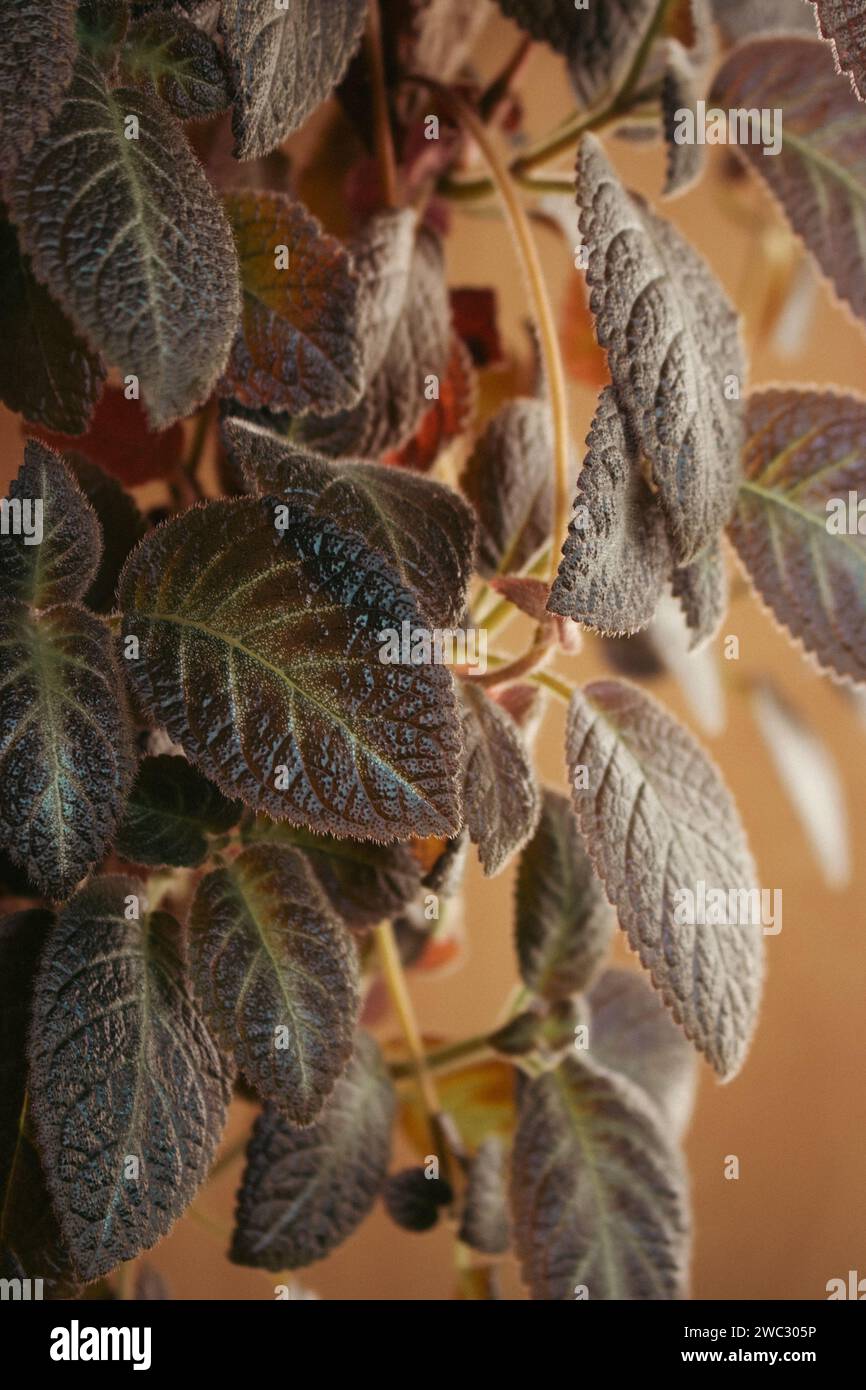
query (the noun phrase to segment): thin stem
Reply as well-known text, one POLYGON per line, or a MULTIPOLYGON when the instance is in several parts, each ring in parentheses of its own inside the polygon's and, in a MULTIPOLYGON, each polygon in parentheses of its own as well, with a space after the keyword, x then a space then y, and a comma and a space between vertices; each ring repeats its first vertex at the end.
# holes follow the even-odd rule
MULTIPOLYGON (((429 1071, 440 1071, 449 1069, 458 1062, 484 1055, 491 1051, 488 1034, 481 1034, 433 1050, 426 1054, 425 1061, 429 1071)), ((409 1062, 397 1062, 391 1068, 391 1075, 397 1080, 413 1075, 413 1064, 409 1062)))
POLYGON ((418 78, 442 96, 475 139, 488 165, 505 209, 535 308, 535 315, 547 374, 554 431, 554 526, 551 551, 550 578, 554 577, 562 542, 565 536, 570 512, 568 403, 565 374, 554 315, 537 248, 526 212, 518 195, 507 164, 477 113, 460 94, 428 78, 418 78))
POLYGON ((385 983, 392 1005, 399 1020, 411 1059, 411 1069, 427 1114, 432 1137, 435 1143, 441 1139, 441 1128, 439 1123, 440 1105, 435 1083, 428 1069, 423 1041, 409 993, 392 926, 389 921, 384 921, 375 928, 375 937, 385 983))
POLYGON ((570 704, 575 688, 548 672, 535 672, 529 678, 532 682, 548 689, 566 704, 570 704))
POLYGON ((520 656, 508 661, 503 665, 494 665, 494 669, 476 675, 467 671, 464 679, 473 684, 485 687, 496 686, 533 675, 550 657, 554 643, 554 638, 539 627, 539 633, 531 647, 520 656))
POLYGON ((390 118, 383 52, 379 0, 370 0, 368 14, 365 44, 372 88, 376 151, 382 178, 385 204, 388 209, 397 209, 399 202, 397 167, 390 118))

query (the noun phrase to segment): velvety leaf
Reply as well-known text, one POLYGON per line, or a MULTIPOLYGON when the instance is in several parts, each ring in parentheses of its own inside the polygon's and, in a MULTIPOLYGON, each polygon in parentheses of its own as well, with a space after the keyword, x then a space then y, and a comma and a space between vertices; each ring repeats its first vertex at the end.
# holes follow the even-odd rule
POLYGON ((687 564, 716 536, 733 509, 739 477, 739 454, 742 436, 740 400, 727 398, 734 386, 738 395, 746 374, 736 316, 706 265, 672 227, 657 217, 639 196, 625 191, 594 136, 584 137, 578 161, 578 196, 581 209, 580 227, 588 257, 587 277, 599 343, 606 349, 618 402, 650 468, 677 562, 687 564))
POLYGON ((579 474, 575 508, 548 604, 550 611, 609 635, 630 635, 650 623, 672 566, 664 518, 641 472, 641 454, 631 427, 618 406, 613 388, 604 388, 587 442, 589 451, 579 474))
POLYGON ((418 1233, 432 1229, 438 1222, 441 1208, 450 1204, 453 1199, 453 1193, 449 1183, 441 1178, 428 1177, 423 1166, 403 1170, 387 1178, 383 1191, 384 1204, 391 1219, 401 1228, 418 1233))
POLYGON ((76 0, 9 0, 4 9, 4 33, 0 56, 0 174, 7 177, 23 157, 29 156, 36 139, 45 132, 72 79, 76 48, 76 0))
POLYGON ((270 1105, 257 1120, 247 1152, 247 1165, 238 1197, 237 1222, 230 1257, 236 1263, 278 1271, 302 1267, 329 1254, 350 1235, 370 1211, 384 1183, 388 1167, 395 1102, 394 1090, 376 1043, 367 1034, 358 1033, 354 1057, 346 1074, 339 1080, 323 1116, 314 1126, 300 1130, 292 1125, 270 1105))
POLYGON ((679 601, 691 633, 690 650, 700 649, 716 637, 728 609, 729 591, 724 554, 720 543, 716 542, 688 566, 674 570, 672 577, 672 591, 679 601))
POLYGON ((172 1227, 204 1180, 224 1126, 230 1089, 222 1060, 200 1018, 185 979, 180 928, 171 916, 158 912, 129 920, 130 898, 141 896, 142 886, 132 879, 111 877, 94 880, 69 903, 48 938, 35 988, 30 1036, 31 1106, 53 1200, 65 1238, 84 1279, 95 1279, 154 1245, 172 1227))
POLYGON ((827 884, 836 889, 846 886, 851 876, 851 835, 844 787, 839 768, 829 748, 816 730, 803 720, 771 683, 762 681, 753 691, 751 701, 753 715, 766 743, 778 776, 792 805, 827 884))
POLYGON ((199 884, 190 916, 192 969, 196 988, 214 1032, 257 1093, 298 1126, 315 1121, 352 1053, 359 1002, 358 968, 355 947, 344 925, 333 914, 303 853, 275 843, 250 846, 231 863, 208 874, 199 884))
POLYGON ((28 420, 68 434, 82 433, 87 427, 105 378, 105 368, 99 357, 89 350, 61 309, 32 274, 27 258, 21 255, 15 230, 9 223, 0 220, 0 298, 4 312, 3 334, 0 340, 0 398, 11 410, 20 412, 28 420))
POLYGON ((419 606, 434 627, 451 628, 459 623, 465 608, 475 549, 475 519, 465 501, 445 485, 383 466, 361 462, 337 462, 303 451, 274 435, 240 420, 225 423, 225 437, 243 466, 251 492, 298 501, 323 517, 329 518, 346 533, 356 535, 386 560, 405 586, 417 595, 419 606))
POLYGON ((392 918, 414 900, 421 888, 421 868, 409 844, 386 845, 314 834, 306 829, 257 817, 246 837, 254 843, 265 841, 294 846, 303 852, 334 911, 350 926, 359 928, 373 926, 384 918, 392 918))
POLYGON ((147 536, 120 576, 120 605, 125 614, 124 631, 140 638, 141 660, 128 662, 128 672, 142 706, 224 792, 278 819, 353 838, 392 841, 422 834, 454 834, 459 824, 457 777, 460 737, 451 675, 442 665, 396 666, 380 661, 381 632, 423 622, 412 599, 378 555, 325 519, 298 510, 284 531, 276 531, 274 502, 243 499, 199 506, 147 536))
POLYGON ((503 11, 536 39, 544 41, 567 58, 571 77, 580 100, 586 106, 594 106, 605 93, 616 90, 628 73, 641 48, 665 7, 665 0, 608 0, 603 4, 590 4, 586 9, 576 10, 573 0, 498 0, 503 11))
POLYGON ((117 48, 121 43, 127 31, 130 16, 127 0, 78 0, 77 29, 81 48, 94 58, 111 76, 114 72, 117 59, 117 48))
POLYGON ((792 225, 836 290, 861 321, 866 319, 866 258, 861 229, 866 203, 866 129, 856 97, 835 75, 819 39, 784 35, 756 38, 736 48, 714 79, 711 99, 726 109, 735 107, 783 110, 779 153, 765 158, 761 144, 737 144, 737 153, 768 183, 792 225))
POLYGON ((361 352, 358 341, 358 285, 346 247, 325 232, 304 206, 283 194, 246 191, 229 195, 226 205, 239 250, 243 295, 243 319, 232 352, 222 389, 247 407, 262 407, 299 414, 313 409, 324 415, 355 404, 363 388, 361 352))
POLYGON ((10 506, 8 513, 13 523, 19 515, 18 534, 14 534, 11 525, 7 534, 0 534, 0 581, 7 596, 41 608, 82 597, 96 575, 102 551, 101 529, 96 515, 63 459, 36 440, 27 440, 23 463, 9 489, 10 506), (13 508, 16 498, 20 508, 13 508))
MULTIPOLYGON (((40 430, 39 437, 58 450, 80 453, 129 487, 135 487, 152 480, 168 477, 177 467, 184 453, 184 431, 179 422, 161 431, 150 430, 144 409, 138 399, 127 397, 123 388, 108 385, 103 391, 86 433, 80 437, 72 437, 62 433, 40 430)), ((111 538, 107 537, 107 545, 112 546, 111 538)))
POLYGON ((332 456, 353 456, 376 459, 387 451, 401 448, 411 438, 432 403, 434 390, 440 393, 448 370, 451 341, 450 309, 441 242, 434 232, 423 226, 417 234, 401 300, 397 295, 404 282, 398 260, 386 288, 375 278, 371 286, 366 279, 362 297, 362 333, 369 344, 365 364, 369 385, 355 408, 326 418, 309 417, 299 422, 301 438, 313 447, 332 456), (369 326, 374 317, 379 325, 375 334, 369 326), (380 348, 385 348, 377 366, 373 367, 380 348))
POLYGON ((850 76, 852 89, 861 101, 866 100, 866 3, 862 0, 810 0, 815 9, 820 33, 830 43, 837 73, 850 76))
POLYGON ((542 795, 542 811, 534 837, 522 852, 517 879, 515 907, 516 943, 523 981, 530 990, 552 1000, 566 998, 587 988, 609 950, 615 922, 602 887, 593 870, 578 833, 576 819, 567 798, 547 788, 542 795))
POLYGON ((26 1043, 32 987, 39 957, 54 916, 41 908, 15 914, 0 922, 0 1277, 43 1278, 47 1297, 75 1296, 77 1281, 52 1212, 40 1162, 34 1146, 27 1111, 26 1085, 27 1073, 26 1043))
POLYGON ((815 25, 813 13, 802 0, 766 0, 711 0, 715 19, 725 37, 731 44, 756 32, 779 30, 801 30, 814 35, 815 25))
POLYGON ((695 1053, 663 1007, 659 997, 638 973, 622 969, 604 971, 589 993, 590 1014, 589 1039, 591 1058, 610 1071, 621 1074, 639 1086, 656 1106, 662 1118, 664 1132, 680 1140, 691 1116, 697 1085, 697 1061, 695 1053))
POLYGON ((102 557, 95 577, 82 602, 92 610, 105 613, 114 610, 117 583, 123 565, 129 554, 146 531, 146 523, 135 502, 116 479, 88 458, 73 454, 65 459, 68 466, 96 514, 101 526, 103 542, 102 557))
POLYGON ((480 526, 478 568, 483 577, 518 571, 528 565, 548 545, 553 522, 552 465, 552 425, 549 408, 544 402, 527 398, 509 401, 496 413, 478 442, 461 478, 462 489, 477 511, 480 526))
POLYGON ((578 1286, 584 1286, 591 1300, 668 1300, 683 1297, 689 1247, 686 1183, 679 1155, 666 1136, 657 1114, 636 1085, 589 1062, 568 1058, 555 1070, 530 1081, 523 1092, 512 1162, 511 1197, 516 1246, 525 1279, 534 1299, 571 1300, 578 1286))
POLYGON ((692 111, 697 119, 697 103, 705 94, 691 58, 680 43, 672 40, 668 43, 666 63, 662 83, 662 114, 668 156, 667 173, 664 192, 669 197, 682 194, 695 184, 702 174, 706 163, 706 146, 695 141, 679 142, 676 137, 678 128, 678 113, 686 109, 692 111))
POLYGON ((115 842, 116 853, 133 863, 159 866, 198 867, 208 854, 208 836, 225 833, 237 823, 241 814, 241 804, 227 800, 218 789, 182 757, 170 755, 143 758, 139 766, 115 842))
POLYGON ((504 1146, 496 1135, 483 1142, 470 1164, 459 1237, 467 1245, 488 1255, 504 1254, 509 1246, 509 1224, 507 1202, 507 1167, 504 1146))
POLYGON ((747 409, 748 439, 744 455, 744 480, 729 533, 753 585, 772 613, 821 668, 841 678, 859 683, 866 681, 866 536, 848 520, 849 492, 863 494, 866 483, 866 400, 857 396, 803 389, 762 390, 750 397, 747 409), (840 510, 844 521, 835 520, 840 510))
POLYGON ((93 60, 83 55, 76 64, 74 80, 56 117, 8 185, 8 202, 34 271, 97 349, 126 374, 138 376, 153 426, 164 426, 187 414, 208 397, 225 363, 239 314, 237 259, 226 215, 179 128, 155 95, 127 88, 111 89, 93 60))
POLYGON ((366 15, 366 0, 329 0, 327 7, 318 0, 295 0, 288 6, 275 7, 273 0, 221 0, 220 24, 235 90, 233 128, 237 142, 236 157, 247 160, 266 154, 284 141, 329 96, 345 72, 359 42, 366 15))
POLYGON ((453 337, 445 378, 440 383, 439 396, 421 417, 412 436, 398 448, 386 451, 381 460, 387 466, 405 468, 424 473, 432 469, 445 449, 468 430, 474 418, 477 404, 477 382, 469 352, 460 339, 453 337))
POLYGON ((763 977, 763 928, 743 906, 742 896, 757 888, 757 876, 736 807, 720 775, 693 737, 653 700, 632 686, 606 681, 592 684, 573 695, 568 717, 567 760, 577 818, 589 855, 632 945, 675 1018, 724 1079, 734 1075, 743 1062, 755 1026, 763 977), (676 916, 698 916, 697 901, 701 883, 705 889, 737 894, 733 923, 681 923, 676 916), (686 894, 691 892, 696 910, 678 913, 686 894))
POLYGON ((63 900, 103 857, 113 839, 132 774, 132 752, 124 696, 108 630, 101 621, 75 604, 55 606, 34 620, 24 605, 8 602, 0 620, 0 837, 7 851, 48 899, 63 900))
POLYGON ((489 877, 499 873, 515 853, 522 848, 534 831, 540 814, 540 798, 530 757, 518 727, 502 707, 488 697, 483 688, 464 681, 461 691, 464 707, 463 722, 465 746, 464 798, 466 823, 472 840, 477 846, 484 873, 489 877))
POLYGON ((226 109, 230 103, 228 76, 224 59, 215 42, 192 22, 179 15, 157 12, 144 17, 135 23, 130 31, 123 54, 124 66, 132 82, 150 82, 172 112, 182 120, 205 118, 226 109))

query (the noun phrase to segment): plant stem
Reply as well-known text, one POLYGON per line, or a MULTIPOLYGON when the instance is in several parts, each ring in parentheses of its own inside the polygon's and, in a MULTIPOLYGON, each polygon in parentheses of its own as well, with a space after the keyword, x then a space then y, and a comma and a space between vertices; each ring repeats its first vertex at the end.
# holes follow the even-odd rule
MULTIPOLYGON (((487 1034, 480 1034, 433 1050, 426 1054, 425 1061, 428 1069, 435 1072, 449 1069, 454 1063, 485 1054, 491 1050, 487 1034)), ((413 1075, 413 1064, 409 1062, 397 1062, 391 1068, 391 1075, 397 1080, 413 1075)))
POLYGON ((570 704, 575 689, 549 672, 535 672, 528 678, 534 683, 540 685, 550 690, 567 705, 570 704))
POLYGON ((547 374, 554 433, 554 524, 550 562, 550 578, 554 577, 562 543, 566 533, 570 509, 568 403, 565 374, 554 315, 533 233, 507 164, 477 113, 460 94, 428 78, 411 79, 424 83, 441 95, 474 138, 488 165, 508 219, 514 240, 535 308, 535 316, 547 374))
POLYGON ((399 1020, 411 1059, 411 1071, 415 1078, 427 1114, 433 1141, 437 1142, 441 1139, 440 1106, 434 1080, 428 1069, 424 1045, 409 993, 392 926, 389 921, 384 921, 375 928, 375 937, 385 983, 392 1005, 399 1020))
POLYGON ((372 89, 376 151, 382 178, 385 206, 389 209, 399 208, 398 175, 390 118, 382 42, 381 18, 379 0, 369 0, 369 4, 365 44, 372 89))
POLYGON ((498 686, 507 682, 531 676, 550 658, 555 639, 549 634, 539 630, 538 635, 528 650, 519 656, 480 674, 467 673, 464 679, 473 684, 485 687, 498 686))

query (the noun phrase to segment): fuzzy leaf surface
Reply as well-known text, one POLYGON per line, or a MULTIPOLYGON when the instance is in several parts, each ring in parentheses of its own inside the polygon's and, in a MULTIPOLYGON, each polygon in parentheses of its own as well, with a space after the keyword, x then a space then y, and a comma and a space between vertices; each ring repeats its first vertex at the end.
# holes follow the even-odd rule
POLYGON ((24 157, 30 155, 35 139, 44 133, 63 99, 64 93, 72 79, 76 50, 76 0, 9 0, 4 9, 4 38, 0 55, 0 174, 7 176, 24 157))
MULTIPOLYGON (((96 575, 102 552, 101 526, 93 509, 64 460, 38 441, 31 439, 26 442, 24 461, 9 489, 10 504, 17 498, 20 505, 21 533, 16 535, 11 526, 6 534, 0 535, 0 581, 7 596, 40 608, 82 597, 96 575), (41 540, 38 528, 37 502, 41 502, 41 540)), ((9 515, 14 520, 17 508, 9 507, 9 515)))
POLYGON ((208 854, 208 835, 220 835, 232 828, 241 817, 241 804, 227 800, 217 788, 184 758, 170 755, 144 758, 139 765, 115 843, 116 853, 133 863, 157 866, 198 867, 208 854))
POLYGON ((526 844, 535 829, 540 812, 540 796, 531 760, 521 732, 509 714, 482 689, 465 681, 462 688, 465 753, 464 791, 466 823, 472 840, 478 847, 480 860, 486 876, 494 876, 504 868, 510 858, 526 844))

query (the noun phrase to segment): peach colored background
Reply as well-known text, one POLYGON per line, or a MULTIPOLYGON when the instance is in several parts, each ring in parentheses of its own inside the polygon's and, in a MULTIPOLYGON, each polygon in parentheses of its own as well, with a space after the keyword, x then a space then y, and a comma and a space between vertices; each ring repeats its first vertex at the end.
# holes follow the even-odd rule
MULTIPOLYGON (((738 593, 723 629, 740 637, 741 660, 723 664, 730 701, 727 733, 709 743, 739 801, 765 885, 784 891, 784 930, 768 940, 768 981, 758 1036, 745 1068, 732 1084, 720 1087, 703 1065, 697 1108, 687 1144, 695 1213, 694 1294, 696 1298, 823 1299, 827 1280, 855 1268, 866 1274, 864 1003, 866 996, 866 863, 861 852, 866 811, 866 729, 851 703, 803 662, 745 592, 738 593), (851 886, 843 893, 828 893, 750 717, 742 688, 752 674, 771 673, 799 710, 820 728, 842 768, 853 832, 855 868, 851 886), (725 1181, 722 1166, 728 1153, 740 1158, 740 1181, 725 1181)), ((442 978, 413 976, 412 989, 425 1031, 458 1038, 492 1025, 515 980, 511 921, 512 871, 485 883, 474 864, 468 876, 465 907, 466 954, 459 969, 442 978)), ((454 1295, 451 1239, 444 1229, 419 1237, 395 1229, 378 1208, 362 1229, 327 1261, 301 1273, 301 1282, 327 1298, 446 1299, 454 1295)), ((715 151, 714 174, 703 186, 663 210, 704 254, 745 313, 752 339, 766 291, 755 235, 729 217, 718 173, 723 152, 715 151)), ((787 362, 763 347, 753 362, 752 384, 781 379, 834 383, 861 390, 866 376, 866 339, 822 289, 803 355, 787 362)), ((275 1279, 228 1264, 221 1239, 187 1218, 148 1260, 165 1274, 178 1298, 270 1298, 275 1279)), ((520 344, 525 306, 508 236, 498 218, 457 214, 448 252, 452 284, 498 284, 504 333, 510 344, 520 344)), ((523 86, 531 132, 540 134, 568 114, 570 97, 555 60, 541 50, 533 57, 523 86)), ((664 171, 661 151, 614 140, 607 147, 625 179, 656 202, 664 171)), ((562 756, 563 709, 552 704, 538 745, 541 773, 552 785, 564 787, 562 756)), ((230 1220, 237 1165, 198 1200, 200 1209, 219 1224, 230 1220)), ((543 229, 538 233, 554 294, 560 303, 570 264, 562 242, 543 229)), ((480 46, 481 67, 489 72, 514 39, 508 25, 495 19, 480 46)), ((0 411, 3 478, 17 469, 21 448, 16 418, 0 411)), ((584 680, 605 669, 590 641, 583 655, 560 663, 563 674, 584 680)), ((593 410, 593 393, 573 388, 575 439, 583 440, 593 410)), ((690 723, 676 685, 666 680, 654 692, 690 723)), ((231 1132, 249 1122, 250 1108, 236 1104, 231 1132)), ((506 1294, 520 1294, 513 1268, 506 1276, 506 1294)), ((387 1023, 377 1031, 385 1038, 397 1030, 387 1023)), ((399 1162, 412 1161, 401 1144, 399 1162)))

